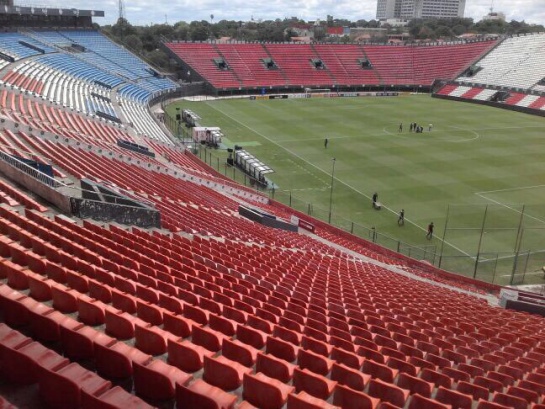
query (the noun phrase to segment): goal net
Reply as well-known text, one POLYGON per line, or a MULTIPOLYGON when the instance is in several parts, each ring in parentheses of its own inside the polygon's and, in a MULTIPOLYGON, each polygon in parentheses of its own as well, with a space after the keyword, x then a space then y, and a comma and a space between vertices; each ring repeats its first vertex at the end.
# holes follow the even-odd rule
POLYGON ((331 94, 331 89, 325 88, 305 88, 304 91, 305 91, 305 95, 307 98, 314 97, 329 97, 331 94))

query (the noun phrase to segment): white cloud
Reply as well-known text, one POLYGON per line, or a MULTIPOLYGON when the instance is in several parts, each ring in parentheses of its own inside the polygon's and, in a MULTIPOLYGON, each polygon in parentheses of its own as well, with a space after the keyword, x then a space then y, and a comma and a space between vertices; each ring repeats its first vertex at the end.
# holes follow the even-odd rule
MULTIPOLYGON (((210 22, 210 15, 214 14, 214 21, 225 20, 246 21, 253 17, 255 19, 270 20, 296 17, 306 20, 325 19, 328 14, 340 19, 348 19, 354 21, 361 19, 369 20, 375 18, 376 8, 376 0, 233 0, 201 0, 197 1, 181 0, 125 0, 125 16, 132 25, 141 25, 160 24, 166 21, 170 24, 180 21, 206 20, 210 22)), ((489 12, 492 2, 495 11, 502 12, 506 15, 507 20, 524 20, 529 23, 545 24, 545 8, 542 0, 467 0, 465 15, 477 21, 489 12)), ((96 0, 91 3, 86 0, 72 0, 69 7, 87 9, 91 8, 105 11, 106 17, 94 20, 100 25, 113 24, 118 18, 118 2, 114 0, 96 0)), ((41 0, 52 7, 58 7, 57 0, 41 0)))

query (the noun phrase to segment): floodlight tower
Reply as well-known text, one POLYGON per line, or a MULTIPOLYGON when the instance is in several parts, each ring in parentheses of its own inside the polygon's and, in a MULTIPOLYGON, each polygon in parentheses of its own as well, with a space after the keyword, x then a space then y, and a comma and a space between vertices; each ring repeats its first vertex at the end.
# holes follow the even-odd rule
POLYGON ((121 40, 123 41, 125 25, 126 24, 125 11, 124 0, 118 0, 118 24, 120 24, 120 30, 121 40))
POLYGON ((125 11, 124 0, 118 0, 118 19, 125 19, 125 11))

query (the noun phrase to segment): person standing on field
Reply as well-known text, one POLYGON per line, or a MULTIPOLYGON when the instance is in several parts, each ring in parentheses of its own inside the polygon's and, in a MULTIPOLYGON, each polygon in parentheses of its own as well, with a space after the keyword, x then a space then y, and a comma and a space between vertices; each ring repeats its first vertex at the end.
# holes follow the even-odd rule
POLYGON ((399 212, 398 223, 399 226, 403 226, 404 224, 404 209, 401 209, 400 214, 399 212))
POLYGON ((426 237, 429 240, 431 240, 433 235, 434 225, 433 221, 432 223, 431 221, 429 225, 428 224, 428 229, 426 237))

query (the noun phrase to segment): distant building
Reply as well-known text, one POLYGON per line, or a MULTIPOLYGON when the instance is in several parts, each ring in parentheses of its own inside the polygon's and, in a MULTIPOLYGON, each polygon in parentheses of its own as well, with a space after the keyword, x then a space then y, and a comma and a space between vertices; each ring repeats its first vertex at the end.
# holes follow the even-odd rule
POLYGON ((484 19, 482 20, 494 20, 505 21, 506 19, 505 14, 501 12, 496 12, 492 11, 482 18, 484 19))
POLYGON ((350 28, 348 27, 327 27, 327 36, 330 37, 341 37, 345 35, 349 35, 350 33, 350 28))
POLYGON ((358 42, 371 41, 377 38, 385 39, 387 36, 387 28, 369 28, 357 27, 355 28, 350 28, 350 40, 358 42))
POLYGON ((376 18, 379 20, 395 19, 400 18, 401 12, 401 0, 377 0, 377 13, 376 18))
POLYGON ((392 27, 404 27, 408 25, 408 20, 393 18, 387 18, 389 19, 381 20, 380 23, 381 27, 385 25, 388 25, 392 27))
POLYGON ((381 20, 392 19, 398 19, 407 20, 417 18, 442 18, 463 17, 464 15, 466 0, 377 0, 377 19, 381 20))

